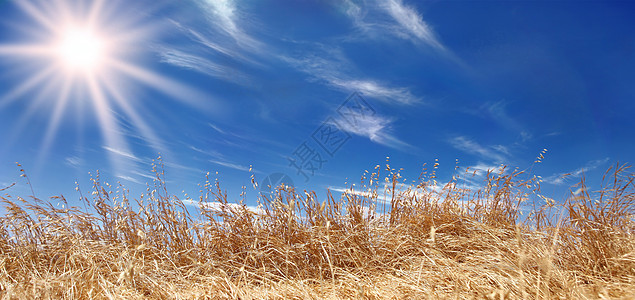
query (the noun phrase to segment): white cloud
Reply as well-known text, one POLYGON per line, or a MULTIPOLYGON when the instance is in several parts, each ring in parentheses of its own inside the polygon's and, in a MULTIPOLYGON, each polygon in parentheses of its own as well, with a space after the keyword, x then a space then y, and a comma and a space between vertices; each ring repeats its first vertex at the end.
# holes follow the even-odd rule
POLYGON ((134 173, 132 174, 139 176, 152 180, 158 179, 156 175, 152 175, 145 173, 135 170, 131 172, 134 173))
POLYGON ((142 160, 131 153, 121 149, 117 149, 107 146, 102 146, 103 149, 120 156, 127 158, 136 162, 142 162, 142 160))
POLYGON ((364 1, 362 6, 350 0, 347 0, 342 3, 346 14, 363 36, 374 38, 383 38, 387 36, 392 36, 411 41, 416 44, 424 44, 439 50, 445 51, 446 49, 438 39, 432 29, 423 19, 414 7, 409 6, 405 4, 400 0, 377 0, 368 2, 364 1))
MULTIPOLYGON (((444 191, 445 184, 431 184, 424 187, 426 188, 416 188, 415 186, 402 183, 398 183, 395 187, 395 199, 412 199, 416 197, 421 199, 424 198, 430 201, 443 201, 445 198, 446 191, 444 191)), ((392 184, 385 183, 383 186, 374 191, 370 188, 365 191, 356 190, 349 188, 328 187, 332 191, 339 192, 344 194, 361 196, 370 198, 381 204, 390 204, 392 200, 392 184)))
POLYGON ((213 157, 220 158, 224 157, 220 152, 213 150, 204 150, 191 145, 189 145, 189 148, 192 150, 202 154, 208 155, 213 157))
MULTIPOLYGON (((281 58, 298 69, 329 85, 348 92, 359 92, 366 97, 371 97, 388 103, 411 104, 421 101, 411 94, 407 88, 392 88, 378 81, 353 79, 343 73, 351 69, 349 60, 337 49, 329 49, 325 47, 315 47, 322 50, 319 56, 317 52, 298 59, 286 57, 281 58)), ((390 131, 391 120, 375 114, 360 114, 347 115, 347 119, 354 118, 357 124, 351 124, 341 116, 336 120, 337 125, 344 131, 368 138, 374 142, 397 149, 412 148, 412 146, 396 138, 390 131)))
POLYGON ((201 8, 207 13, 207 20, 233 38, 239 46, 248 48, 256 51, 263 46, 262 44, 246 33, 244 31, 239 25, 245 23, 245 20, 241 18, 239 10, 236 6, 236 2, 231 0, 199 0, 198 3, 201 8))
POLYGON ((477 176, 483 176, 489 171, 493 172, 497 172, 500 168, 501 166, 500 165, 488 164, 480 162, 479 161, 476 165, 472 165, 467 168, 469 173, 473 173, 475 170, 477 176))
POLYGON ((404 148, 414 148, 414 147, 394 136, 390 131, 390 125, 393 121, 375 114, 376 115, 348 113, 346 119, 339 115, 334 124, 342 130, 353 134, 368 138, 372 141, 379 144, 404 151, 404 148), (355 119, 354 124, 348 120, 355 119))
POLYGON ((413 40, 418 40, 436 48, 443 50, 443 45, 438 41, 430 27, 422 19, 418 12, 413 8, 406 5, 400 0, 383 0, 380 6, 388 12, 401 27, 402 30, 404 30, 410 34, 413 40))
POLYGON ((65 163, 70 166, 74 167, 78 167, 82 165, 83 161, 81 158, 74 156, 70 156, 72 157, 66 157, 65 159, 65 163))
POLYGON ((421 101, 416 97, 406 88, 392 88, 373 80, 343 80, 332 78, 330 81, 331 84, 341 88, 350 92, 357 91, 361 92, 361 93, 386 102, 396 102, 400 104, 412 104, 421 101))
POLYGON ((333 187, 329 187, 329 190, 336 192, 343 193, 341 194, 355 195, 368 198, 373 199, 380 203, 390 203, 390 199, 389 199, 387 194, 378 192, 376 193, 372 191, 369 190, 365 191, 354 190, 349 188, 333 187))
POLYGON ((211 123, 208 123, 208 125, 218 132, 222 134, 227 134, 226 132, 217 126, 211 123))
POLYGON ((531 132, 525 128, 522 124, 518 122, 517 118, 510 116, 507 112, 507 108, 508 102, 504 101, 499 101, 497 102, 489 102, 483 105, 479 110, 472 112, 474 114, 481 117, 486 116, 490 118, 493 121, 499 124, 503 128, 517 132, 522 142, 525 142, 532 139, 533 136, 531 132))
POLYGON ((311 76, 313 81, 322 82, 335 88, 348 92, 353 92, 358 91, 369 97, 388 103, 407 104, 415 104, 421 102, 421 99, 413 95, 408 88, 402 87, 392 87, 387 83, 372 79, 364 78, 358 78, 353 75, 348 75, 355 73, 351 63, 339 49, 335 48, 330 48, 323 45, 315 45, 313 52, 297 58, 282 56, 280 58, 295 68, 311 76))
POLYGON ((205 174, 205 171, 202 170, 197 168, 190 167, 176 163, 164 161, 164 165, 168 167, 179 169, 196 173, 201 174, 205 174))
POLYGON ((499 145, 487 147, 483 146, 472 140, 466 137, 462 136, 457 137, 453 138, 449 141, 452 146, 457 149, 465 152, 477 155, 483 158, 496 162, 503 162, 505 159, 505 154, 506 148, 500 148, 499 145))
POLYGON ((162 48, 159 50, 160 62, 167 63, 179 67, 196 71, 210 76, 240 84, 247 84, 249 78, 243 73, 228 66, 219 64, 198 55, 186 53, 180 50, 167 48, 162 48))
POLYGON ((215 64, 208 60, 198 56, 185 53, 181 51, 173 49, 165 49, 164 51, 160 51, 160 61, 162 62, 171 64, 179 67, 186 68, 194 70, 213 76, 218 76, 223 73, 223 68, 216 64, 215 64))
MULTIPOLYGON (((218 41, 224 41, 224 38, 217 38, 217 35, 212 33, 204 34, 185 25, 179 22, 172 21, 172 25, 175 25, 176 29, 182 32, 192 40, 203 46, 208 50, 212 50, 214 54, 215 53, 221 54, 225 56, 240 60, 247 60, 239 51, 235 51, 235 49, 230 49, 220 45, 218 41)), ((159 48, 162 49, 170 49, 168 48, 159 48)))
POLYGON ((494 145, 490 147, 495 150, 508 156, 512 155, 511 154, 507 146, 501 145, 494 145))
POLYGON ((208 160, 212 163, 226 167, 242 171, 249 171, 249 167, 246 167, 241 165, 228 162, 224 161, 212 160, 208 160))
POLYGON ((132 177, 124 175, 117 175, 118 178, 131 182, 139 184, 143 184, 143 183, 136 179, 132 177))
POLYGON ((257 214, 263 214, 264 212, 263 210, 257 207, 244 205, 245 204, 227 203, 226 204, 214 201, 212 202, 202 202, 190 200, 182 200, 183 203, 190 206, 195 206, 201 208, 219 212, 223 210, 241 210, 245 207, 247 210, 257 214))
POLYGON ((565 183, 568 179, 577 178, 581 178, 582 175, 587 172, 597 168, 609 161, 609 157, 597 160, 593 160, 588 162, 583 166, 572 171, 562 173, 554 174, 543 179, 544 182, 555 185, 560 185, 565 183))
POLYGON ((245 15, 236 1, 226 0, 194 0, 195 6, 182 17, 176 16, 168 22, 179 36, 190 40, 194 43, 175 42, 171 41, 155 46, 155 50, 161 58, 161 62, 196 71, 222 80, 249 87, 253 86, 253 80, 244 72, 238 71, 245 62, 251 66, 262 67, 262 55, 270 55, 267 45, 259 41, 251 35, 247 33, 246 28, 252 28, 252 18, 245 15), (254 58, 253 54, 259 56, 254 58))

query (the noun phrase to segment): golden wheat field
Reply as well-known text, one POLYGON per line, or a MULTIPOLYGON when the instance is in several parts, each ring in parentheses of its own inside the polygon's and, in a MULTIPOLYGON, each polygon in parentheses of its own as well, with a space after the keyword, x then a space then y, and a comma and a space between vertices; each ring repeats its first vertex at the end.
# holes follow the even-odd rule
MULTIPOLYGON (((589 191, 584 180, 571 187, 570 196, 565 199, 551 199, 540 194, 540 177, 516 170, 501 169, 488 172, 480 190, 461 188, 459 175, 443 186, 437 186, 433 172, 423 171, 418 184, 410 186, 401 184, 399 171, 387 165, 363 174, 360 186, 337 198, 328 191, 322 200, 314 193, 281 186, 273 197, 260 197, 258 209, 251 209, 226 195, 219 182, 207 179, 198 201, 217 203, 213 205, 201 205, 195 213, 185 207, 184 201, 168 193, 160 164, 155 170, 156 178, 142 197, 131 199, 125 189, 100 182, 99 175, 93 178, 93 188, 80 207, 68 207, 63 196, 44 200, 24 195, 11 195, 11 187, 4 188, 0 197, 5 211, 0 222, 0 294, 3 299, 635 299, 635 181, 635 177, 629 167, 618 164, 606 171, 600 191, 589 191), (526 204, 531 197, 541 200, 532 205, 526 204)), ((460 176, 469 176, 473 171, 467 170, 460 176)))

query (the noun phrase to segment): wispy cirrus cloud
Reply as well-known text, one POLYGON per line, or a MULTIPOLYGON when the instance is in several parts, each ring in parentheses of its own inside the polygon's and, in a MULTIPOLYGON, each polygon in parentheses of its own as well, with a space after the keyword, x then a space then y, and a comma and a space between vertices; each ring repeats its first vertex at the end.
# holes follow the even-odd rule
POLYGON ((229 82, 245 86, 251 86, 253 79, 239 70, 244 63, 250 66, 261 67, 262 55, 269 53, 268 46, 248 33, 246 28, 252 23, 250 18, 244 16, 243 12, 236 1, 228 0, 193 0, 194 10, 190 11, 185 18, 177 16, 168 21, 172 29, 180 34, 177 35, 190 41, 186 43, 163 42, 154 47, 162 62, 183 68, 195 71, 229 82), (252 58, 255 54, 259 58, 252 58))
POLYGON ((507 107, 510 103, 506 101, 497 101, 495 102, 487 102, 477 109, 468 111, 469 114, 487 118, 499 124, 503 128, 516 132, 522 141, 523 142, 533 139, 533 134, 514 117, 509 115, 507 107))
POLYGON ((261 214, 265 212, 261 208, 254 206, 250 206, 242 204, 232 203, 209 202, 201 201, 196 201, 187 199, 181 201, 186 205, 198 207, 202 209, 206 209, 219 212, 221 211, 238 210, 247 209, 247 210, 257 214, 261 214))
POLYGON ((450 145, 459 150, 465 152, 476 155, 487 160, 499 163, 505 161, 508 152, 506 148, 500 148, 505 146, 498 145, 490 146, 484 146, 469 138, 464 136, 459 136, 453 138, 449 140, 450 145))
POLYGON ((141 172, 137 170, 132 170, 131 173, 137 176, 143 177, 150 180, 154 180, 157 179, 157 175, 152 173, 147 173, 141 172), (151 175, 152 174, 154 175, 151 175))
POLYGON ((236 1, 230 0, 198 0, 197 3, 206 13, 206 17, 209 22, 233 38, 240 47, 247 47, 253 50, 257 50, 264 45, 249 35, 244 30, 239 24, 245 24, 246 20, 241 15, 241 13, 237 7, 236 1))
POLYGON ((123 180, 131 182, 138 184, 144 184, 144 183, 137 179, 133 177, 125 175, 119 175, 115 176, 123 180))
POLYGON ((219 127, 219 126, 216 125, 208 122, 207 124, 216 131, 222 134, 227 134, 227 132, 219 127))
POLYGON ((83 164, 83 160, 79 157, 75 156, 65 157, 65 163, 70 166, 73 167, 79 167, 83 164))
POLYGON ((340 5, 343 5, 345 14, 350 18, 356 28, 365 36, 375 38, 384 38, 387 36, 392 36, 404 39, 409 40, 415 44, 427 45, 441 51, 446 51, 445 46, 441 43, 432 29, 423 19, 419 12, 413 7, 406 4, 401 0, 387 0, 361 1, 361 3, 351 0, 346 0, 340 5))
POLYGON ((413 150, 415 147, 399 139, 392 133, 391 126, 393 120, 377 115, 350 114, 350 112, 345 120, 344 117, 340 116, 331 123, 336 126, 341 130, 347 132, 370 139, 373 142, 389 147, 400 150, 413 150), (352 118, 354 118, 356 122, 354 124, 348 121, 352 118))
POLYGON ((387 194, 382 191, 375 191, 368 189, 365 191, 355 190, 350 188, 336 187, 328 187, 329 191, 337 192, 341 193, 345 195, 353 195, 370 198, 375 200, 381 203, 390 203, 390 199, 387 194))
POLYGON ((224 157, 223 154, 215 150, 207 150, 201 149, 192 145, 188 145, 188 148, 196 152, 203 154, 208 155, 212 157, 220 158, 224 157))
POLYGON ((560 185, 565 183, 569 179, 576 179, 580 178, 585 173, 595 169, 605 164, 609 161, 608 156, 607 158, 589 161, 583 166, 569 172, 560 173, 554 174, 543 179, 544 182, 555 185, 560 185))
POLYGON ((137 162, 143 162, 143 160, 142 159, 127 151, 122 149, 113 148, 108 146, 102 146, 103 149, 108 151, 109 152, 124 158, 137 162))
POLYGON ((470 166, 466 169, 469 170, 469 173, 472 173, 477 176, 483 176, 489 172, 495 172, 501 169, 501 165, 489 164, 481 162, 479 162, 475 165, 470 166))
POLYGON ((420 103, 421 99, 411 93, 410 89, 403 87, 394 87, 387 83, 379 80, 366 78, 361 78, 355 75, 356 71, 349 59, 342 53, 340 49, 326 46, 321 44, 316 44, 312 51, 296 57, 282 56, 280 58, 295 68, 309 75, 312 81, 321 82, 334 88, 345 91, 349 93, 357 91, 361 92, 366 96, 388 103, 404 104, 406 105, 420 103))
POLYGON ((222 166, 233 169, 241 171, 245 171, 247 172, 251 169, 248 167, 244 166, 230 162, 226 161, 213 160, 209 160, 209 162, 222 166))
POLYGON ((419 99, 412 94, 409 89, 401 87, 390 87, 380 82, 373 80, 341 80, 333 77, 329 82, 333 85, 350 92, 358 91, 365 95, 388 102, 396 102, 402 104, 412 104, 420 101, 419 99))
MULTIPOLYGON (((177 30, 195 43, 195 45, 199 45, 209 53, 231 58, 235 60, 246 61, 250 61, 250 59, 230 43, 225 43, 226 37, 219 36, 219 33, 215 32, 214 30, 206 31, 195 30, 194 28, 200 29, 197 26, 188 24, 188 22, 180 22, 172 20, 171 23, 177 30)), ((195 47, 188 47, 187 50, 195 50, 195 47)), ((213 29, 217 27, 213 26, 203 26, 208 28, 210 27, 213 29)), ((168 47, 163 49, 169 49, 168 47)))
POLYGON ((204 174, 206 173, 202 170, 194 167, 191 167, 177 163, 165 161, 163 162, 166 167, 174 168, 177 169, 191 172, 199 174, 204 174))
POLYGON ((404 4, 401 0, 386 0, 381 2, 380 6, 388 12, 401 27, 401 29, 409 33, 412 39, 421 41, 429 45, 442 50, 445 48, 443 46, 438 40, 429 25, 425 22, 423 20, 419 13, 413 8, 404 4))
POLYGON ((177 49, 172 49, 165 47, 160 47, 159 55, 161 62, 173 65, 181 68, 193 70, 210 76, 225 80, 228 79, 234 81, 237 83, 243 83, 248 81, 248 76, 237 70, 222 64, 213 62, 212 60, 205 58, 201 55, 187 53, 177 49))

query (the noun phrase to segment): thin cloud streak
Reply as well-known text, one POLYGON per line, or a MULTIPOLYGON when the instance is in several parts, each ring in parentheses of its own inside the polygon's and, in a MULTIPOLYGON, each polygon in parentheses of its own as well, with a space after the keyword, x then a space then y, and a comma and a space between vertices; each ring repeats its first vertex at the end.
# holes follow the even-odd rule
POLYGON ((581 178, 584 173, 588 172, 597 168, 603 165, 609 161, 609 157, 597 160, 593 160, 588 162, 583 166, 572 171, 562 173, 554 174, 543 179, 544 182, 555 185, 561 185, 566 183, 567 179, 581 178))
POLYGON ((506 148, 503 152, 498 146, 493 146, 487 147, 483 146, 472 140, 466 137, 462 136, 458 136, 449 140, 450 145, 459 150, 479 156, 495 162, 503 162, 506 157, 506 148))
POLYGON ((223 63, 218 63, 204 57, 209 55, 205 53, 195 54, 188 53, 184 51, 168 47, 157 47, 157 51, 160 58, 160 62, 172 65, 181 68, 191 70, 222 80, 244 86, 251 86, 252 81, 246 74, 227 65, 227 60, 223 63))
POLYGON ((222 158, 225 156, 220 153, 220 152, 213 150, 204 150, 191 145, 187 146, 192 150, 199 153, 213 157, 218 158, 222 158))
POLYGON ((241 165, 223 161, 213 160, 209 160, 209 162, 219 165, 229 168, 241 171, 245 171, 248 172, 250 168, 241 165))
POLYGON ((157 176, 155 175, 149 175, 149 174, 134 170, 135 171, 132 171, 133 174, 139 176, 152 180, 156 180, 157 178, 157 176))
POLYGON ((370 198, 370 199, 374 199, 378 202, 381 203, 386 204, 390 203, 390 200, 386 194, 387 193, 378 193, 380 192, 375 193, 371 191, 364 191, 354 190, 349 188, 333 187, 332 187, 327 188, 331 191, 337 192, 348 195, 353 195, 370 198))
POLYGON ((188 171, 199 174, 205 174, 205 171, 202 170, 197 168, 191 167, 190 167, 176 163, 164 161, 163 163, 165 166, 177 169, 188 171))
POLYGON ((79 167, 83 164, 83 160, 79 157, 75 156, 65 157, 65 163, 70 166, 75 168, 79 167))
POLYGON ((233 38, 239 46, 248 48, 252 50, 256 50, 264 46, 259 42, 246 33, 244 31, 239 25, 244 23, 244 20, 241 20, 240 13, 237 8, 235 1, 229 0, 200 0, 198 2, 200 6, 207 14, 207 20, 219 28, 233 38))
POLYGON ((117 175, 117 177, 123 180, 124 180, 138 184, 145 184, 130 176, 122 175, 117 175))
POLYGON ((488 164, 480 162, 479 162, 475 165, 469 166, 467 169, 469 173, 473 173, 477 176, 483 176, 489 172, 495 172, 499 170, 500 170, 501 166, 500 165, 488 164))
POLYGON ((356 135, 368 138, 373 142, 399 150, 413 150, 415 147, 401 140, 393 135, 390 131, 390 127, 392 120, 376 115, 352 115, 348 114, 347 118, 356 120, 356 124, 352 124, 347 120, 340 116, 332 123, 342 130, 356 135))
POLYGON ((137 162, 142 162, 144 161, 131 153, 124 150, 118 149, 113 148, 108 146, 102 146, 103 149, 108 151, 112 153, 137 162))
POLYGON ((207 35, 193 29, 179 22, 172 20, 172 24, 176 27, 177 30, 183 33, 195 42, 216 53, 239 60, 245 60, 247 59, 238 52, 220 45, 220 44, 211 40, 211 36, 216 37, 216 35, 210 34, 207 35))
POLYGON ((392 36, 411 41, 413 43, 427 45, 443 52, 447 51, 431 28, 423 19, 416 9, 403 3, 401 0, 382 0, 370 1, 371 3, 364 1, 362 6, 350 0, 347 0, 342 3, 345 8, 345 13, 351 20, 356 28, 365 36, 373 38, 383 38, 387 36, 392 36))
POLYGON ((480 117, 487 117, 491 120, 499 124, 503 128, 517 132, 522 142, 525 142, 532 139, 533 135, 530 131, 525 128, 520 122, 511 116, 507 111, 507 107, 508 103, 505 101, 499 101, 497 102, 489 102, 480 107, 479 109, 474 111, 470 111, 469 113, 480 117))
POLYGON ((182 200, 183 204, 190 206, 194 206, 202 209, 206 209, 219 212, 222 211, 247 209, 249 211, 256 214, 263 214, 264 212, 263 210, 257 207, 234 203, 229 203, 211 202, 187 200, 182 200))
POLYGON ((362 93, 366 96, 374 98, 387 103, 393 103, 405 105, 420 103, 421 99, 413 95, 408 88, 400 87, 392 87, 385 83, 378 80, 357 78, 353 75, 348 75, 355 73, 351 63, 339 49, 330 49, 323 45, 317 45, 315 49, 322 49, 309 54, 299 57, 280 56, 280 59, 298 70, 311 76, 311 81, 321 82, 334 88, 345 91, 349 93, 357 91, 362 93))
POLYGON ((269 55, 267 45, 248 34, 243 28, 251 21, 244 17, 234 1, 228 0, 195 0, 196 11, 191 12, 193 17, 186 19, 177 19, 169 21, 175 30, 181 35, 195 43, 177 45, 173 43, 164 43, 154 48, 161 58, 161 62, 196 71, 213 77, 244 86, 251 86, 252 82, 249 77, 232 66, 237 62, 247 63, 251 66, 262 67, 261 58, 256 59, 248 57, 254 54, 258 56, 269 55))
POLYGON ((404 5, 401 0, 387 0, 381 5, 394 19, 401 27, 401 29, 407 31, 411 36, 413 40, 418 40, 441 50, 444 50, 443 45, 438 41, 430 27, 422 19, 418 12, 414 8, 404 5))
POLYGON ((335 86, 339 87, 350 92, 358 91, 365 95, 368 95, 385 102, 396 102, 400 104, 411 104, 419 102, 421 101, 416 97, 406 88, 394 88, 388 87, 381 83, 373 80, 342 80, 335 78, 331 78, 330 83, 335 86))
POLYGON ((213 124, 208 122, 208 125, 212 128, 218 132, 222 134, 227 134, 227 132, 216 125, 213 124))

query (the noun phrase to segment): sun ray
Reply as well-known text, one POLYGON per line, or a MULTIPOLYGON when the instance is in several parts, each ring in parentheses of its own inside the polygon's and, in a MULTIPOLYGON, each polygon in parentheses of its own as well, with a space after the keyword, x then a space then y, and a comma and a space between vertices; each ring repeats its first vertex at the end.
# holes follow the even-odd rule
POLYGON ((10 45, 0 46, 0 55, 31 55, 35 56, 40 55, 45 56, 50 54, 50 50, 45 47, 38 45, 20 44, 22 45, 10 45))
POLYGON ((46 130, 40 149, 36 165, 41 165, 46 159, 50 149, 50 147, 56 135, 59 124, 62 117, 69 101, 69 95, 72 85, 71 80, 65 79, 62 85, 62 88, 59 94, 55 103, 55 107, 46 130))
POLYGON ((113 84, 110 80, 104 80, 103 82, 105 89, 112 97, 115 101, 123 110, 126 115, 129 116, 135 126, 139 129, 142 136, 144 136, 149 143, 152 148, 156 151, 162 153, 167 153, 168 151, 161 140, 147 123, 142 118, 113 84))
POLYGON ((39 89, 35 97, 31 98, 28 105, 24 111, 20 116, 18 122, 14 125, 13 129, 6 142, 9 144, 12 144, 21 137, 26 126, 32 123, 32 119, 34 115, 41 111, 41 108, 45 106, 46 102, 49 98, 46 96, 51 94, 51 92, 57 84, 57 80, 53 80, 45 84, 43 88, 39 89))
POLYGON ((97 25, 100 14, 104 7, 103 8, 104 1, 102 0, 96 0, 91 7, 87 18, 88 22, 88 25, 92 27, 97 25))
POLYGON ((163 93, 183 102, 201 109, 207 109, 205 98, 207 98, 207 102, 212 102, 212 99, 205 97, 196 90, 171 79, 135 66, 118 61, 113 60, 109 62, 115 68, 121 72, 138 80, 153 88, 157 89, 163 93))
POLYGON ((43 14, 44 10, 36 8, 33 4, 28 1, 16 1, 17 3, 23 10, 40 24, 46 27, 50 31, 54 31, 56 27, 53 19, 43 14))
POLYGON ((64 63, 66 69, 72 72, 79 71, 92 72, 99 68, 102 62, 105 50, 107 51, 105 43, 100 37, 89 29, 80 28, 74 27, 65 30, 63 38, 56 47, 56 53, 61 61, 64 63))
POLYGON ((0 98, 0 109, 8 105, 12 102, 17 101, 23 95, 28 92, 36 86, 46 80, 49 79, 56 70, 55 66, 50 66, 50 67, 39 72, 32 76, 26 81, 9 91, 9 93, 0 98))
MULTIPOLYGON (((42 108, 49 108, 47 127, 43 130, 38 161, 45 162, 48 154, 57 142, 58 131, 67 127, 69 109, 74 108, 73 120, 77 120, 78 139, 82 139, 83 123, 93 119, 100 131, 103 146, 123 153, 133 153, 120 129, 119 118, 130 120, 130 124, 136 129, 152 149, 165 153, 167 149, 160 138, 137 110, 148 99, 132 99, 125 88, 117 85, 116 81, 123 80, 141 84, 187 104, 205 108, 210 108, 211 100, 196 90, 167 77, 155 73, 132 61, 134 57, 154 50, 148 46, 159 27, 155 22, 144 22, 148 10, 153 11, 161 6, 144 7, 145 14, 128 14, 127 11, 136 11, 130 2, 115 0, 86 0, 69 2, 58 0, 14 1, 14 6, 20 10, 31 20, 31 24, 16 26, 21 35, 16 35, 16 43, 0 43, 0 60, 6 59, 20 71, 32 72, 26 79, 11 90, 0 96, 0 108, 22 101, 28 101, 27 107, 21 115, 14 130, 18 138, 26 126, 31 124, 36 112, 45 113, 42 108), (86 118, 86 111, 92 111, 96 118, 86 118)), ((120 173, 129 161, 123 156, 108 150, 108 157, 115 173, 120 173)))
MULTIPOLYGON (((115 149, 123 150, 129 152, 127 144, 119 134, 117 134, 119 127, 114 121, 111 113, 109 113, 111 109, 102 90, 94 76, 95 75, 88 75, 87 80, 87 84, 91 95, 93 96, 94 110, 98 120, 106 146, 115 149)), ((110 160, 114 166, 115 173, 123 172, 125 164, 120 157, 116 156, 111 152, 108 152, 110 160)))

